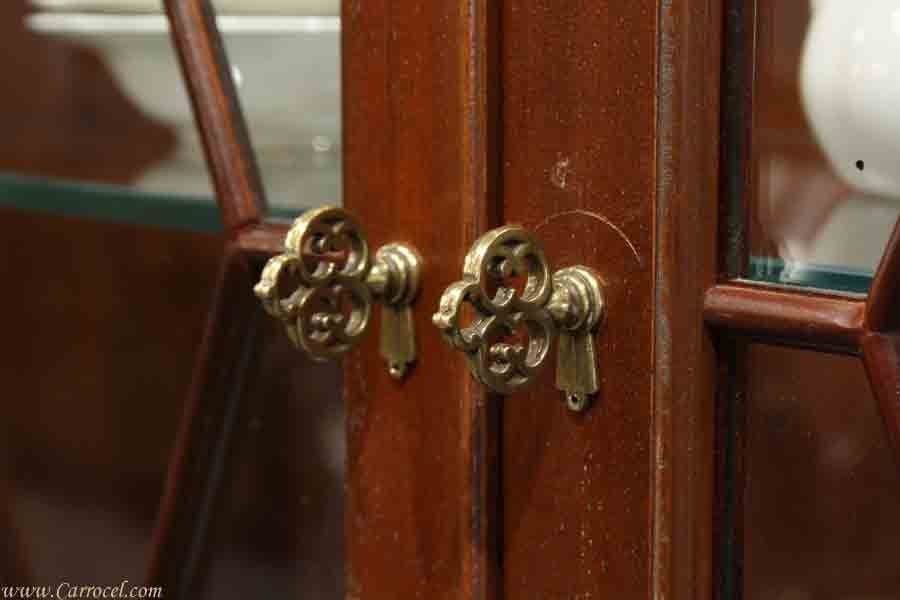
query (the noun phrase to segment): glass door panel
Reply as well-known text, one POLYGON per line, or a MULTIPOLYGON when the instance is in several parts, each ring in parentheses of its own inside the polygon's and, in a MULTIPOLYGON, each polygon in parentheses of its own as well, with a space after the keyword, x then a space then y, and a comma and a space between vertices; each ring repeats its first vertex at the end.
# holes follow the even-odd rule
MULTIPOLYGON (((885 101, 890 104, 899 63, 890 57, 900 49, 900 37, 892 27, 891 3, 869 2, 856 5, 838 0, 805 1, 758 0, 741 5, 743 25, 732 26, 731 52, 725 57, 730 66, 741 65, 740 49, 749 54, 750 66, 743 71, 742 107, 726 105, 724 111, 743 110, 742 128, 749 122, 749 151, 732 176, 744 180, 732 189, 744 196, 743 229, 746 236, 743 276, 763 282, 865 293, 900 210, 900 180, 895 179, 897 131, 891 111, 880 110, 885 101)), ((741 144, 733 135, 728 144, 741 144)))
POLYGON ((282 328, 273 319, 267 319, 257 350, 260 365, 243 400, 237 435, 227 464, 219 501, 211 513, 207 556, 200 558, 196 588, 201 598, 238 600, 249 597, 338 599, 344 597, 344 534, 345 418, 342 398, 341 369, 337 363, 316 363, 306 359, 289 341, 282 328))
POLYGON ((737 488, 738 524, 743 581, 743 597, 749 600, 853 599, 886 599, 900 596, 900 572, 897 568, 895 549, 900 542, 900 522, 896 508, 900 503, 900 478, 877 403, 871 395, 860 359, 751 343, 746 352, 746 392, 743 421, 737 425, 744 431, 734 439, 744 439, 742 487, 737 488))
MULTIPOLYGON (((4 117, 14 133, 5 152, 0 148, 0 204, 14 208, 169 227, 209 230, 221 227, 195 121, 160 0, 35 0, 27 17, 22 6, 13 13, 9 54, 23 65, 20 96, 47 99, 9 107, 4 117)), ((218 20, 273 217, 290 217, 312 206, 341 203, 340 60, 340 24, 338 1, 313 0, 297 3, 267 3, 213 2, 219 13, 218 20)))
MULTIPOLYGON (((11 582, 54 584, 63 580, 106 585, 143 581, 150 556, 151 536, 202 333, 222 254, 221 222, 185 88, 159 0, 35 0, 30 7, 22 0, 0 6, 0 45, 17 89, 2 98, 0 154, 0 216, 5 239, 3 268, 9 287, 4 312, 15 315, 3 360, 11 374, 0 455, 0 529, 12 557, 23 562, 11 582)), ((263 369, 241 404, 231 475, 211 513, 212 529, 196 570, 206 592, 216 598, 244 590, 242 597, 276 589, 290 596, 316 588, 319 597, 340 597, 343 578, 343 420, 339 365, 309 365, 273 321, 261 349, 263 369)), ((274 218, 289 218, 312 206, 341 203, 340 23, 337 0, 247 2, 213 1, 274 218)))
POLYGON ((0 523, 0 538, 17 541, 11 553, 25 564, 4 583, 56 585, 62 582, 116 586, 125 578, 137 585, 145 575, 156 513, 190 381, 222 247, 217 237, 190 232, 140 228, 135 226, 47 217, 36 213, 4 210, 0 216, 3 240, 2 278, 6 285, 1 306, 5 315, 3 401, 0 405, 0 510, 9 515, 9 523, 0 523))

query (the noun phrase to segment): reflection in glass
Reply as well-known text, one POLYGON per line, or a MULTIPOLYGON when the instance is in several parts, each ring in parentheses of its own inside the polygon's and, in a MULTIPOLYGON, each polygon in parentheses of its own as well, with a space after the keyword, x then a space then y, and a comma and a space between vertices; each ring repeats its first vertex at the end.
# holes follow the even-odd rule
MULTIPOLYGON (((146 570, 153 525, 221 254, 221 239, 197 231, 216 229, 218 219, 193 122, 158 0, 46 0, 28 17, 25 0, 0 1, 0 42, 11 92, 0 97, 0 195, 4 280, 12 282, 2 302, 8 322, 3 363, 7 372, 0 441, 0 583, 54 584, 61 581, 116 585, 123 579, 140 583, 146 570)), ((296 586, 285 598, 320 589, 319 597, 339 597, 341 582, 343 432, 337 368, 308 370, 324 390, 318 398, 307 380, 284 378, 298 355, 282 348, 278 367, 264 377, 276 385, 250 394, 256 414, 240 424, 250 438, 223 503, 225 514, 211 561, 216 598, 243 588, 243 597, 268 597, 264 590, 296 586), (252 571, 246 586, 220 589, 252 571), (247 571, 228 571, 235 564, 251 565, 247 571)), ((235 71, 273 204, 294 213, 303 203, 340 202, 340 136, 337 2, 321 0, 220 1, 222 12, 254 9, 254 14, 222 17, 229 52, 236 56, 235 71), (282 15, 286 7, 304 15, 282 15)))
POLYGON ((882 0, 854 3, 843 0, 798 1, 758 0, 756 18, 756 60, 753 85, 754 101, 749 227, 750 277, 773 282, 865 292, 900 210, 900 183, 897 179, 900 127, 895 107, 900 100, 899 80, 900 31, 893 28, 896 3, 882 0))
MULTIPOLYGON (((228 1, 215 3, 220 11, 217 23, 225 44, 269 200, 275 211, 291 213, 323 203, 339 204, 341 199, 340 154, 340 25, 337 0, 298 3, 228 1)), ((143 119, 167 129, 174 142, 127 179, 141 191, 209 199, 213 193, 191 107, 171 40, 168 23, 158 0, 33 0, 38 11, 28 17, 27 26, 43 38, 94 50, 111 74, 124 103, 131 103, 143 119)), ((126 142, 135 148, 145 141, 134 134, 126 142)))
POLYGON ((48 217, 25 212, 4 211, 0 219, 4 244, 0 269, 7 286, 0 302, 0 310, 15 317, 4 320, 4 342, 0 355, 3 366, 3 401, 0 405, 0 556, 12 554, 0 563, 0 583, 54 585, 64 581, 116 586, 124 579, 140 583, 146 571, 155 517, 204 322, 222 243, 214 236, 48 217), (3 573, 12 562, 24 564, 14 573, 3 573))
POLYGON ((208 544, 208 569, 198 578, 199 597, 220 600, 255 598, 297 598, 338 599, 344 597, 343 524, 345 451, 344 412, 338 363, 312 363, 295 349, 276 320, 266 318, 266 332, 258 351, 260 372, 254 376, 245 397, 242 417, 208 544))
POLYGON ((900 571, 897 567, 897 548, 900 543, 900 477, 876 402, 871 395, 860 359, 756 344, 748 349, 743 502, 743 597, 752 600, 799 600, 892 599, 900 597, 900 571))

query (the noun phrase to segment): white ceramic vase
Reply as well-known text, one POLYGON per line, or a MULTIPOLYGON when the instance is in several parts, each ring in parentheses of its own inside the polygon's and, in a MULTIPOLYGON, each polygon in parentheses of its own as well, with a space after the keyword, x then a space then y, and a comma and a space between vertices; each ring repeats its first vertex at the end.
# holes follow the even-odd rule
POLYGON ((900 0, 812 0, 812 19, 806 37, 802 60, 800 86, 805 110, 817 139, 835 171, 849 186, 863 193, 900 200, 900 0))
POLYGON ((900 0, 811 0, 811 19, 804 43, 799 83, 803 105, 812 130, 833 171, 851 190, 830 216, 829 220, 805 255, 806 262, 830 269, 870 272, 876 267, 900 207, 900 0))

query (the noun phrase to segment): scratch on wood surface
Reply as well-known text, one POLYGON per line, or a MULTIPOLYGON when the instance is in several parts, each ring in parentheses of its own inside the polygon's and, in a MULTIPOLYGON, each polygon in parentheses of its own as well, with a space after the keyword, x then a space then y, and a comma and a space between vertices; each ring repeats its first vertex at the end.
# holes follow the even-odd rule
POLYGON ((599 221, 612 228, 627 245, 634 256, 639 266, 644 266, 636 247, 622 229, 617 226, 601 214, 582 209, 573 209, 548 216, 535 227, 536 232, 553 221, 566 216, 577 215, 585 216, 599 221))

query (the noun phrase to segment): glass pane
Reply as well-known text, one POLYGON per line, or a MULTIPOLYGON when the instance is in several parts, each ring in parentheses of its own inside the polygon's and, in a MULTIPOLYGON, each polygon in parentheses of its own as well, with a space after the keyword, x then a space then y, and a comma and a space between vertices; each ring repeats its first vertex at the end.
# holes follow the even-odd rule
POLYGON ((755 67, 747 76, 753 86, 751 165, 746 193, 750 199, 748 219, 749 278, 767 281, 865 293, 900 209, 900 151, 900 121, 894 108, 900 101, 900 88, 895 84, 900 73, 900 32, 896 2, 877 2, 756 0, 755 32, 748 32, 744 43, 755 44, 755 67))
POLYGON ((895 463, 876 401, 872 398, 860 359, 761 345, 750 345, 747 355, 746 429, 744 438, 743 543, 744 597, 750 600, 800 600, 891 599, 900 597, 900 570, 897 566, 897 549, 900 545, 900 471, 895 463))
POLYGON ((344 415, 339 364, 308 362, 288 340, 281 326, 267 318, 263 341, 257 351, 262 366, 246 393, 242 427, 238 433, 209 542, 209 567, 199 581, 199 597, 220 600, 254 598, 313 598, 326 600, 343 598, 343 510, 345 454, 344 415))
POLYGON ((151 534, 207 311, 222 244, 217 236, 57 218, 25 212, 2 210, 0 216, 3 242, 2 279, 6 284, 0 303, 4 315, 3 391, 0 415, 0 546, 13 557, 0 562, 0 584, 57 585, 64 581, 89 585, 117 585, 125 579, 136 584, 143 580, 150 548, 151 534), (14 562, 22 565, 11 574, 4 571, 14 562))
MULTIPOLYGON (((193 115, 160 0, 32 0, 33 14, 25 15, 24 1, 3 9, 11 15, 8 39, 4 43, 19 88, 18 101, 4 110, 6 148, 0 148, 0 205, 127 221, 205 229, 220 228, 211 185, 193 115), (172 218, 178 205, 185 207, 184 223, 172 218), (55 204, 38 200, 50 195, 61 196, 55 204), (142 206, 138 211, 128 207, 133 201, 142 206)), ((218 20, 273 215, 291 216, 313 205, 341 203, 340 116, 340 35, 339 0, 306 0, 302 2, 217 0, 218 20)))
MULTIPOLYGON (((0 583, 115 585, 122 581, 141 582, 146 571, 152 530, 222 251, 221 223, 159 0, 36 0, 29 15, 24 0, 0 3, 0 44, 14 89, 0 98, 0 229, 3 235, 4 313, 11 316, 3 360, 7 373, 0 440, 0 583)), ((212 597, 341 597, 343 581, 343 421, 339 366, 307 364, 270 319, 261 372, 244 402, 248 415, 239 421, 233 476, 227 480, 207 553, 209 573, 201 589, 212 597)), ((219 18, 275 215, 289 215, 319 202, 340 203, 339 23, 336 0, 216 0, 219 18)))
MULTIPOLYGON (((269 203, 273 216, 288 216, 322 204, 341 205, 340 19, 336 16, 327 17, 302 15, 286 17, 219 17, 219 27, 223 34, 269 203)), ((293 3, 295 9, 316 9, 320 12, 338 15, 339 0, 329 2, 293 3)))

